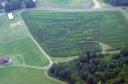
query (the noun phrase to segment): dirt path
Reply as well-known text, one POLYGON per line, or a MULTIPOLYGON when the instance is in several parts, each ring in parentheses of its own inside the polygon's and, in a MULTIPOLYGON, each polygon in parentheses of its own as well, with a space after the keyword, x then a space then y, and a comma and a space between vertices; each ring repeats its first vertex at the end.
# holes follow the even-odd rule
POLYGON ((101 7, 100 3, 96 0, 93 0, 94 4, 94 9, 100 9, 101 7))
POLYGON ((47 67, 47 69, 51 67, 53 63, 53 62, 49 56, 44 50, 38 43, 31 34, 29 30, 28 29, 26 24, 22 18, 23 17, 20 17, 23 22, 24 25, 26 25, 25 29, 29 36, 39 49, 42 53, 45 57, 46 55, 46 57, 49 61, 49 65, 46 67, 41 67, 46 69, 47 67))
POLYGON ((49 68, 47 66, 45 67, 39 67, 35 66, 23 65, 14 65, 9 67, 21 67, 34 69, 41 69, 41 70, 49 68))
MULTIPOLYGON (((36 69, 45 70, 46 69, 47 71, 48 67, 47 66, 45 67, 40 67, 27 65, 26 64, 20 65, 21 64, 17 65, 13 65, 7 66, 7 67, 19 67, 27 68, 36 69)), ((6 68, 6 67, 6 66, 0 66, 0 68, 6 68)))
POLYGON ((99 42, 100 47, 101 45, 102 50, 102 54, 115 54, 120 52, 120 50, 106 51, 113 48, 111 46, 101 42, 99 42))
POLYGON ((51 57, 51 59, 52 59, 54 63, 61 63, 70 61, 74 59, 76 59, 80 56, 73 56, 69 57, 51 57))
POLYGON ((102 52, 106 52, 104 51, 111 49, 112 47, 102 42, 99 42, 100 47, 101 45, 102 51, 102 52))
POLYGON ((18 21, 10 24, 10 28, 15 29, 13 28, 18 28, 18 26, 22 26, 23 25, 21 21, 18 21))
POLYGON ((127 10, 120 10, 119 9, 120 13, 121 11, 124 16, 125 17, 126 17, 127 22, 128 20, 128 12, 125 11, 127 10))
POLYGON ((73 9, 59 8, 51 8, 39 7, 40 8, 30 9, 27 10, 42 10, 46 11, 44 10, 49 11, 62 12, 90 12, 103 11, 108 11, 111 10, 109 11, 113 10, 117 10, 115 8, 113 9, 106 8, 102 9, 73 9))
POLYGON ((101 53, 103 54, 115 54, 120 53, 120 50, 115 50, 113 51, 107 51, 101 53))

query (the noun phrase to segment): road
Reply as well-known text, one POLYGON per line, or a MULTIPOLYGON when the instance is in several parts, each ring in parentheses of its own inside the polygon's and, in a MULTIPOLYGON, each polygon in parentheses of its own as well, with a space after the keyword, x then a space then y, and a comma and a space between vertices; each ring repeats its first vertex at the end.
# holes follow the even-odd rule
MULTIPOLYGON (((80 9, 78 8, 74 9, 70 8, 66 9, 68 8, 56 8, 52 7, 54 8, 46 7, 41 7, 30 9, 25 9, 22 11, 26 11, 39 10, 50 11, 63 12, 90 12, 103 11, 111 11, 118 10, 116 11, 122 10, 122 7, 116 7, 102 8, 95 8, 95 5, 93 8, 89 8, 89 9, 85 7, 85 8, 80 9)), ((126 9, 128 9, 127 7, 126 9)))
POLYGON ((47 65, 46 67, 39 67, 35 66, 23 65, 13 65, 8 67, 19 67, 28 68, 35 69, 39 69, 43 70, 44 69, 48 69, 47 65))

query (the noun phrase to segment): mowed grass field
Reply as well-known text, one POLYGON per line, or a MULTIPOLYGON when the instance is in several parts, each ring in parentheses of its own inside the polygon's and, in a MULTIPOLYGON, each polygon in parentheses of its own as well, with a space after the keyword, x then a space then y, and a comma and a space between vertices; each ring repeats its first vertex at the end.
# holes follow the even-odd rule
POLYGON ((22 65, 23 63, 23 61, 25 65, 38 66, 47 66, 49 63, 48 59, 44 56, 32 41, 25 30, 23 22, 20 19, 18 13, 16 14, 15 12, 14 16, 14 20, 10 21, 12 20, 9 21, 7 15, 5 14, 1 16, 0 17, 0 56, 10 56, 14 58, 15 60, 14 61, 14 62, 18 60, 22 60, 17 64, 22 65), (15 58, 19 58, 17 59, 15 59, 15 58), (22 64, 20 64, 21 62, 22 64))
POLYGON ((46 76, 45 72, 46 71, 38 67, 43 67, 48 66, 49 62, 47 58, 43 55, 34 43, 30 38, 27 33, 25 29, 26 26, 22 23, 19 12, 14 12, 13 15, 14 15, 14 19, 12 20, 8 20, 7 14, 1 14, 0 17, 0 57, 6 56, 10 56, 12 59, 12 63, 4 67, 4 68, 0 66, 0 84, 59 84, 62 82, 57 81, 53 79, 53 80, 46 76), (32 69, 31 67, 32 65, 32 69), (27 67, 28 66, 30 67, 27 67), (37 67, 37 70, 36 68, 37 67))
POLYGON ((12 68, 8 67, 10 68, 2 68, 4 69, 0 68, 0 75, 1 73, 0 78, 0 84, 63 84, 63 83, 50 79, 45 75, 45 71, 43 70, 33 69, 18 67, 10 67, 12 68))
POLYGON ((47 5, 60 6, 83 6, 81 5, 89 6, 93 4, 93 1, 91 0, 39 0, 37 1, 39 4, 43 4, 46 5, 47 3, 47 5))
POLYGON ((127 41, 128 35, 127 36, 128 28, 127 29, 128 24, 127 21, 121 12, 115 11, 94 12, 63 12, 43 11, 39 11, 38 10, 34 11, 24 12, 22 15, 28 27, 32 34, 35 38, 45 50, 48 53, 52 56, 76 56, 88 50, 95 51, 95 50, 100 51, 101 51, 101 47, 99 44, 99 42, 101 42, 111 47, 112 48, 108 50, 119 50, 123 48, 128 48, 128 39, 127 41))

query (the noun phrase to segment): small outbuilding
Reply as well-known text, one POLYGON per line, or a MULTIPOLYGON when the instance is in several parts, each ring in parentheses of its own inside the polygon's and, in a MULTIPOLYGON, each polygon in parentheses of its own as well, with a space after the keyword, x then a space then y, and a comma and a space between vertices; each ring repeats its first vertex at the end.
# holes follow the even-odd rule
POLYGON ((14 18, 12 13, 8 13, 8 17, 10 21, 11 20, 14 18))

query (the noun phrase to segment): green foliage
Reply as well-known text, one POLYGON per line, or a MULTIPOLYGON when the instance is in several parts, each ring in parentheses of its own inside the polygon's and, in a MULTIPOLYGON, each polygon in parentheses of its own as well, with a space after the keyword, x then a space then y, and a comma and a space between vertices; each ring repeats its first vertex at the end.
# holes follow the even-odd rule
POLYGON ((35 38, 45 50, 46 52, 52 56, 76 56, 83 53, 84 52, 89 50, 90 51, 100 51, 101 49, 99 45, 99 42, 102 42, 107 44, 111 46, 113 48, 112 49, 116 50, 126 47, 124 48, 128 48, 128 40, 125 38, 128 38, 128 35, 126 34, 128 30, 127 28, 128 24, 126 20, 123 15, 119 12, 115 11, 95 12, 94 13, 90 12, 79 12, 81 13, 75 12, 61 12, 43 11, 31 11, 27 12, 24 12, 22 15, 30 31, 35 38))
POLYGON ((0 65, 0 84, 63 84, 62 82, 55 80, 48 78, 45 71, 41 69, 31 68, 26 68, 22 67, 22 65, 25 66, 45 67, 46 66, 49 64, 49 60, 43 55, 34 43, 29 37, 25 29, 26 26, 23 24, 22 23, 22 19, 21 21, 19 14, 20 16, 19 11, 17 12, 13 12, 14 19, 10 21, 5 13, 0 16, 0 56, 11 56, 12 60, 12 64, 6 67, 1 67, 0 65), (9 26, 12 24, 15 24, 20 21, 22 25, 18 25, 13 27, 9 26))
MULTIPOLYGON (((21 23, 23 25, 19 25, 14 27, 9 26, 12 24, 16 24, 18 20, 19 22, 20 20, 19 16, 20 17, 18 13, 15 13, 13 14, 15 18, 14 17, 13 21, 8 20, 8 17, 5 15, 1 15, 0 18, 0 56, 4 56, 8 55, 13 57, 18 56, 20 55, 24 60, 26 65, 39 66, 45 66, 49 64, 49 61, 48 60, 41 52, 29 37, 27 33, 26 34, 25 25, 21 23)), ((15 60, 14 61, 15 63, 15 60)))
POLYGON ((21 4, 20 0, 9 0, 11 1, 5 4, 5 9, 4 7, 5 11, 9 11, 19 9, 21 9, 21 4))
POLYGON ((25 5, 26 8, 34 8, 36 5, 35 1, 34 3, 33 0, 5 0, 8 2, 5 3, 5 7, 4 8, 6 12, 8 12, 19 9, 24 8, 21 6, 25 5))
POLYGON ((114 6, 128 6, 128 0, 104 0, 107 2, 113 5, 114 6))
POLYGON ((0 3, 0 10, 4 9, 3 8, 3 7, 0 3))
MULTIPOLYGON (((69 82, 69 84, 84 84, 85 81, 88 84, 97 84, 101 82, 102 84, 106 84, 108 82, 109 82, 108 84, 125 84, 127 81, 127 75, 128 71, 124 69, 127 68, 128 68, 128 64, 124 61, 128 58, 128 55, 125 55, 124 57, 124 53, 117 54, 118 58, 112 58, 111 61, 107 62, 104 62, 100 59, 108 55, 104 55, 92 52, 86 52, 86 54, 81 55, 79 58, 72 61, 70 61, 66 63, 53 64, 51 68, 49 70, 49 75, 50 75, 59 79, 62 80, 69 82), (113 79, 115 80, 112 80, 113 79), (80 82, 82 83, 79 83, 80 82)), ((126 51, 127 52, 128 54, 128 51, 126 51)))
POLYGON ((36 3, 34 2, 32 1, 34 0, 25 0, 25 4, 26 8, 32 8, 36 7, 36 3))

